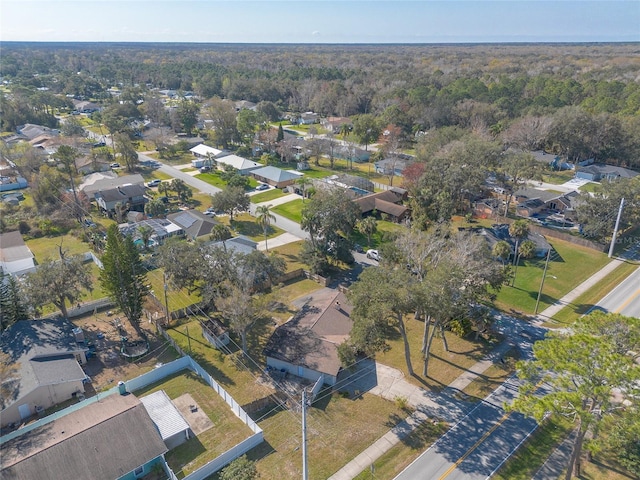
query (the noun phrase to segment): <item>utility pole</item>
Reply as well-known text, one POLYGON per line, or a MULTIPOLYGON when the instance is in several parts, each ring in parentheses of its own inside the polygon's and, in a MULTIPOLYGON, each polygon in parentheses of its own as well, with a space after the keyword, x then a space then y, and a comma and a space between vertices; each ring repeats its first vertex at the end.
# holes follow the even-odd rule
POLYGON ((164 290, 165 307, 166 321, 166 326, 169 327, 170 323, 170 317, 168 305, 168 296, 167 292, 168 288, 167 281, 166 272, 163 272, 164 290))
POLYGON ((622 213, 625 199, 623 198, 622 197, 620 204, 614 229, 611 243, 610 248, 608 253, 608 257, 611 258, 613 254, 614 249, 617 237, 617 234, 622 213))
POLYGON ((307 453, 306 430, 306 410, 307 404, 306 393, 306 389, 303 388, 302 393, 302 439, 303 473, 302 480, 308 480, 308 472, 307 453))
POLYGON ((543 274, 540 285, 538 293, 535 307, 534 311, 534 315, 536 315, 538 311, 539 304, 542 291, 547 270, 550 257, 551 249, 552 248, 549 248, 546 259, 543 274))

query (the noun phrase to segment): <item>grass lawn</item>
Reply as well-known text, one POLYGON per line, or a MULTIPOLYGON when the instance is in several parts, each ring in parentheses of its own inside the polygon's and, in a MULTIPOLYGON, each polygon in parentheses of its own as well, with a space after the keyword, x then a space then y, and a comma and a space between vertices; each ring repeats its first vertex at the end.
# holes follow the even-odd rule
POLYGON ((91 250, 90 245, 82 241, 76 236, 71 233, 62 236, 52 237, 43 237, 26 240, 26 244, 34 255, 37 262, 41 262, 46 259, 56 260, 59 259, 59 246, 69 256, 83 254, 91 250))
POLYGON ((282 191, 283 190, 278 188, 274 188, 251 196, 251 202, 256 204, 265 202, 288 195, 282 191))
POLYGON ((546 183, 556 184, 559 185, 565 183, 575 177, 575 173, 571 170, 565 170, 563 171, 550 171, 546 172, 543 176, 543 181, 546 183))
MULTIPOLYGON (((261 226, 257 223, 257 219, 248 213, 240 213, 242 214, 235 215, 232 223, 230 226, 229 217, 227 216, 216 217, 217 221, 230 227, 236 234, 246 236, 257 242, 265 240, 264 232, 261 226)), ((267 239, 281 235, 285 231, 277 227, 275 223, 272 223, 267 230, 267 239)))
POLYGON ((578 188, 579 192, 588 192, 593 193, 597 192, 601 190, 601 184, 597 183, 590 182, 578 188))
POLYGON ((304 240, 299 240, 301 241, 294 242, 277 247, 270 250, 271 253, 276 253, 284 258, 287 263, 287 267, 286 271, 289 272, 299 268, 306 268, 306 265, 301 262, 299 258, 299 254, 304 240))
MULTIPOLYGON (((168 305, 170 311, 178 310, 194 304, 201 300, 197 294, 189 294, 185 289, 179 290, 174 290, 169 283, 168 286, 167 292, 168 298, 168 305)), ((147 281, 155 295, 161 302, 164 302, 164 281, 163 270, 159 268, 148 272, 147 273, 147 281)))
POLYGON ((225 188, 227 184, 220 176, 217 171, 211 171, 213 172, 202 173, 195 175, 195 178, 199 179, 209 184, 219 188, 225 188))
POLYGON ((435 425, 429 422, 424 422, 413 431, 409 436, 393 447, 379 458, 373 463, 374 469, 373 473, 370 469, 365 470, 354 478, 356 480, 390 480, 394 478, 431 445, 440 436, 445 433, 447 428, 446 424, 442 423, 435 425))
POLYGON ((579 317, 583 315, 592 307, 638 268, 638 264, 629 263, 625 262, 590 289, 581 295, 570 304, 565 307, 552 317, 553 322, 547 324, 546 326, 553 328, 558 326, 558 323, 565 325, 574 323, 579 317))
POLYGON ((252 431, 237 417, 223 399, 218 395, 198 376, 192 372, 182 371, 177 374, 135 392, 136 396, 141 397, 163 389, 172 400, 188 392, 198 404, 199 409, 205 413, 213 423, 212 427, 201 433, 197 437, 193 437, 181 445, 169 451, 166 455, 166 460, 176 475, 180 478, 199 468, 234 446, 238 443, 252 435, 252 431))
MULTIPOLYGON (((538 312, 542 311, 584 281, 610 261, 606 254, 553 238, 550 242, 554 248, 545 279, 538 312)), ((539 259, 524 260, 518 268, 514 287, 504 285, 496 296, 495 305, 502 310, 516 314, 533 314, 542 277, 545 259, 539 259)))
POLYGON ((461 338, 449 332, 445 333, 450 351, 445 352, 441 338, 434 338, 429 363, 428 377, 422 376, 423 357, 420 351, 424 326, 423 322, 414 320, 412 316, 407 316, 405 322, 410 348, 411 358, 415 375, 409 377, 405 360, 403 343, 399 333, 393 332, 388 343, 391 349, 376 354, 376 360, 383 364, 391 366, 401 371, 406 375, 405 380, 427 389, 438 391, 446 386, 487 354, 495 344, 484 339, 474 342, 474 334, 461 338))
POLYGON ((301 221, 301 214, 304 204, 302 199, 297 199, 292 201, 272 208, 272 211, 289 219, 298 223, 302 222, 301 221))
POLYGON ((359 244, 365 248, 378 248, 380 245, 389 241, 388 236, 393 233, 404 231, 407 229, 403 226, 389 221, 379 220, 377 223, 377 232, 371 236, 371 244, 368 244, 367 237, 356 230, 352 235, 354 242, 359 244))

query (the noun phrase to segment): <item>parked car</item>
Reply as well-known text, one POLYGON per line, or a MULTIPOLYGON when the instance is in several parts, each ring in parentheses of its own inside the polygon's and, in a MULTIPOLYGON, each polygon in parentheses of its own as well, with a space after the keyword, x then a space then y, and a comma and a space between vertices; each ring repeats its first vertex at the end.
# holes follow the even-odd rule
POLYGON ((106 143, 102 141, 103 142, 97 142, 92 145, 94 148, 105 147, 106 145, 106 143))
POLYGON ((369 249, 368 251, 367 249, 366 256, 367 258, 372 259, 378 261, 380 260, 380 256, 378 251, 374 249, 369 249))
POLYGON ((211 171, 211 167, 209 166, 203 166, 198 170, 202 173, 205 173, 211 171))
POLYGON ((363 253, 364 251, 361 245, 357 244, 354 245, 354 250, 358 253, 363 253))
POLYGON ((157 187, 161 182, 161 180, 159 179, 156 179, 149 181, 147 184, 148 187, 157 187))
POLYGON ((202 212, 205 214, 203 215, 211 216, 215 216, 216 214, 214 210, 210 208, 202 212))
POLYGON ((116 168, 120 168, 120 164, 118 163, 111 163, 110 166, 110 168, 114 169, 116 168))
POLYGON ((267 184, 261 184, 257 186, 256 189, 257 190, 262 191, 260 190, 265 190, 269 189, 269 185, 267 184))

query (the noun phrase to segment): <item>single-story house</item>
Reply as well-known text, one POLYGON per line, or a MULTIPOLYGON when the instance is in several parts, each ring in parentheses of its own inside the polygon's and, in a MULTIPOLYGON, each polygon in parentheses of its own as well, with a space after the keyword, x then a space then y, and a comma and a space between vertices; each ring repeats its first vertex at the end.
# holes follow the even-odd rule
POLYGON ((65 318, 21 321, 10 326, 0 336, 0 350, 8 355, 11 362, 16 368, 15 378, 9 380, 11 394, 5 401, 5 407, 0 413, 0 424, 4 426, 21 422, 36 414, 42 413, 46 409, 84 393, 84 384, 86 376, 81 366, 87 363, 86 353, 88 349, 84 342, 84 336, 65 318))
POLYGON ((189 425, 180 412, 172 402, 164 390, 160 390, 140 398, 151 419, 156 426, 165 445, 170 450, 180 445, 188 440, 193 434, 189 425))
POLYGON ((315 382, 321 378, 324 384, 335 385, 342 367, 338 354, 338 346, 347 340, 353 325, 350 315, 352 307, 343 293, 336 290, 334 294, 325 296, 302 308, 295 317, 277 328, 270 338, 264 350, 268 367, 279 371, 315 382))
POLYGON ((104 161, 99 161, 94 159, 89 156, 84 156, 79 158, 75 162, 76 168, 78 172, 84 175, 90 174, 94 172, 102 172, 110 170, 110 166, 108 162, 104 161))
POLYGON ((475 215, 481 218, 489 217, 500 213, 504 213, 504 208, 502 208, 502 201, 497 198, 487 198, 474 202, 473 206, 475 215))
POLYGON ((18 231, 14 231, 0 234, 0 271, 13 275, 21 275, 35 270, 34 255, 23 240, 22 234, 18 231))
POLYGON ((320 117, 319 114, 310 111, 308 112, 301 113, 297 120, 299 124, 311 124, 318 123, 320 117))
POLYGON ((213 228, 218 222, 214 219, 196 210, 190 209, 191 210, 181 211, 167 215, 167 219, 171 222, 181 227, 187 237, 193 240, 204 235, 210 234, 213 228))
POLYGON ((374 163, 374 168, 376 173, 384 175, 389 175, 402 176, 402 173, 409 164, 409 161, 398 157, 389 157, 374 163))
POLYGON ((352 148, 344 145, 342 145, 337 148, 337 155, 348 160, 352 160, 357 163, 365 163, 369 161, 372 152, 361 148, 357 147, 352 148))
POLYGON ((150 473, 158 465, 167 473, 164 455, 168 449, 143 403, 132 394, 123 395, 113 394, 33 429, 27 429, 0 445, 2 464, 0 476, 5 479, 23 480, 41 478, 52 480, 62 480, 88 478, 99 480, 134 480, 150 473))
POLYGON ((195 159, 191 161, 191 166, 195 168, 200 168, 206 165, 211 167, 215 165, 211 161, 211 160, 221 156, 227 155, 229 153, 224 151, 208 146, 204 144, 199 144, 189 150, 194 155, 195 159))
MULTIPOLYGON (((516 240, 510 236, 508 224, 495 224, 490 228, 484 228, 460 229, 462 230, 469 230, 485 238, 489 249, 492 250, 495 244, 501 241, 507 242, 511 248, 511 256, 515 253, 516 240)), ((547 252, 552 248, 543 235, 533 232, 529 232, 526 239, 532 241, 535 245, 535 256, 540 258, 546 256, 547 252)))
POLYGON ((100 106, 92 102, 88 101, 81 101, 74 99, 72 101, 74 105, 74 109, 78 112, 87 114, 95 112, 100 110, 100 106))
POLYGON ((147 198, 145 197, 146 189, 145 185, 137 185, 129 184, 95 192, 94 195, 98 208, 105 212, 111 213, 115 212, 115 207, 118 203, 128 206, 129 210, 140 211, 144 211, 144 206, 147 202, 147 198))
POLYGON ((533 198, 520 203, 516 205, 516 215, 524 217, 531 217, 536 214, 541 212, 547 207, 544 201, 538 198, 533 198))
POLYGON ((208 244, 209 246, 223 248, 227 250, 231 250, 235 252, 235 253, 248 254, 257 249, 258 243, 245 236, 239 235, 241 236, 234 237, 227 240, 211 242, 208 244))
POLYGON ((283 188, 294 183, 303 175, 302 173, 285 170, 272 166, 268 166, 260 168, 251 171, 251 175, 259 181, 265 183, 267 183, 278 188, 283 188))
POLYGON ((136 223, 119 225, 118 228, 123 235, 129 235, 134 239, 134 243, 142 248, 144 247, 140 232, 140 228, 145 227, 151 228, 153 232, 150 239, 155 245, 160 245, 168 238, 174 236, 184 236, 184 231, 182 227, 166 219, 155 218, 153 219, 146 219, 136 223))
POLYGON ((48 127, 34 124, 28 124, 30 123, 17 127, 17 133, 18 133, 26 137, 30 140, 42 135, 47 135, 56 136, 60 134, 60 131, 57 129, 52 129, 48 127))
POLYGON ((625 179, 633 178, 640 175, 640 173, 634 171, 626 168, 603 164, 594 163, 590 165, 578 167, 575 176, 576 178, 588 180, 596 182, 607 181, 614 181, 620 179, 625 179))
POLYGON ((247 175, 252 171, 263 167, 264 165, 241 157, 234 154, 231 154, 215 159, 219 169, 222 170, 225 165, 235 168, 242 175, 247 175))
POLYGON ((255 110, 257 106, 257 104, 256 103, 245 100, 242 100, 235 102, 235 108, 237 112, 244 109, 255 110))
POLYGON ((373 212, 389 215, 394 222, 399 223, 406 220, 410 214, 410 209, 401 203, 403 199, 403 195, 399 191, 389 190, 359 197, 353 200, 360 208, 363 216, 369 215, 373 212))
POLYGON ((79 190, 86 194, 91 201, 95 198, 95 193, 101 190, 107 190, 126 185, 144 185, 145 181, 142 175, 138 174, 119 176, 114 172, 110 171, 99 173, 94 173, 87 176, 79 186, 79 190))
POLYGON ((351 128, 353 124, 350 118, 344 117, 326 117, 328 118, 323 118, 320 122, 322 126, 330 132, 335 133, 339 133, 344 125, 350 126, 351 128))
POLYGON ((576 215, 576 207, 581 201, 579 192, 575 191, 567 193, 545 201, 546 209, 554 213, 558 213, 563 214, 567 218, 575 219, 576 215))

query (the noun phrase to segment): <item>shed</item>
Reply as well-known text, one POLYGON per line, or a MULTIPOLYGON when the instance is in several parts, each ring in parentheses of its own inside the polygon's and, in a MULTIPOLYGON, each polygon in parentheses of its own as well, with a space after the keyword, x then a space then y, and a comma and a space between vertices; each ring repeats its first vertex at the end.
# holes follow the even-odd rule
POLYGON ((187 441, 192 434, 190 426, 168 396, 164 390, 161 390, 140 398, 141 401, 158 430, 162 439, 169 450, 174 448, 187 441))

